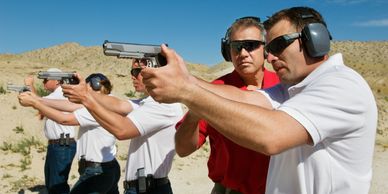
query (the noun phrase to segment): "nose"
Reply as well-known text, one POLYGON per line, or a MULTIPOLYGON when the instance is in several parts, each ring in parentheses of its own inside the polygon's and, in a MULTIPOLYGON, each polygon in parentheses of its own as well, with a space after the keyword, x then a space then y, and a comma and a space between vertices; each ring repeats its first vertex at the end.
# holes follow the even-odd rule
POLYGON ((267 61, 268 63, 272 63, 272 61, 277 60, 278 60, 278 57, 277 57, 271 53, 269 52, 267 52, 267 61))
POLYGON ((241 56, 245 56, 249 55, 249 53, 245 48, 241 48, 240 52, 239 50, 239 55, 241 56))

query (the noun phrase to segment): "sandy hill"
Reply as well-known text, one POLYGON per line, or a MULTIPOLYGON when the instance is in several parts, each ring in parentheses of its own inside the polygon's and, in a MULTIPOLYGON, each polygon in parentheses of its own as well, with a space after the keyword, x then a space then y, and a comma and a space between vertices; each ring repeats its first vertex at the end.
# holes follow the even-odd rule
MULTIPOLYGON (((4 91, 7 83, 23 84, 23 79, 29 74, 35 74, 39 71, 54 67, 58 67, 66 71, 78 71, 85 77, 91 73, 98 72, 104 73, 111 79, 114 86, 113 93, 119 97, 126 97, 127 92, 132 94, 134 90, 131 83, 129 71, 130 61, 113 57, 107 57, 103 55, 101 46, 85 47, 75 43, 67 43, 60 45, 36 50, 16 55, 10 54, 0 54, 0 101, 2 106, 0 110, 0 126, 2 134, 0 138, 0 186, 2 193, 12 193, 24 191, 41 193, 43 182, 43 170, 45 139, 42 132, 42 123, 36 117, 36 111, 30 108, 24 108, 19 105, 16 98, 17 94, 4 91)), ((376 143, 388 148, 388 79, 388 42, 371 42, 335 41, 332 45, 332 53, 341 52, 344 56, 346 64, 352 67, 364 76, 372 88, 378 103, 379 111, 379 118, 376 143)), ((206 177, 207 173, 206 166, 207 148, 186 159, 176 158, 171 175, 174 185, 180 185, 184 188, 176 187, 174 193, 189 193, 193 191, 192 193, 208 193, 211 185, 206 177), (192 172, 193 177, 188 181, 184 179, 190 169, 197 169, 192 172), (199 184, 204 185, 202 192, 195 186, 199 184), (203 178, 209 182, 203 184, 203 178)), ((188 64, 190 72, 206 80, 211 80, 232 70, 232 64, 224 61, 212 67, 196 64, 188 64)), ((120 164, 124 166, 128 142, 119 142, 119 154, 120 164)), ((388 187, 384 190, 382 184, 376 180, 373 184, 371 193, 381 191, 387 191, 388 187)), ((78 176, 75 161, 69 182, 74 183, 78 176)), ((380 169, 376 172, 388 174, 387 170, 380 169)), ((374 157, 382 158, 381 154, 374 157)), ((41 81, 36 80, 38 86, 41 81)))

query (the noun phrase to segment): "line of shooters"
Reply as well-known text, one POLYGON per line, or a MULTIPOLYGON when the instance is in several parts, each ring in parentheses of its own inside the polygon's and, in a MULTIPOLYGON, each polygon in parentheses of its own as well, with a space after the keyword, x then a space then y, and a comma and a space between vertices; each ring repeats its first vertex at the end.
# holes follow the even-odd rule
POLYGON ((183 59, 173 50, 164 45, 160 46, 104 42, 105 55, 133 58, 131 71, 133 84, 136 90, 145 93, 146 97, 137 101, 121 100, 110 95, 112 85, 103 74, 93 74, 84 80, 80 75, 71 73, 71 78, 79 83, 62 85, 64 95, 74 104, 61 103, 37 97, 31 92, 24 92, 19 95, 19 101, 24 106, 32 106, 49 118, 61 124, 80 125, 80 136, 77 142, 80 178, 70 193, 118 193, 117 186, 119 167, 115 159, 114 139, 131 139, 124 182, 125 193, 173 193, 168 176, 175 152, 180 156, 187 156, 202 146, 209 136, 211 151, 208 163, 209 177, 215 183, 211 194, 242 193, 250 194, 261 193, 323 194, 330 193, 368 193, 372 175, 372 161, 377 122, 377 106, 372 92, 366 81, 356 72, 345 65, 341 53, 329 56, 331 35, 321 14, 310 7, 293 7, 279 11, 262 23, 259 18, 247 17, 236 19, 221 40, 221 51, 225 60, 233 63, 234 71, 208 83, 190 74, 183 59), (276 73, 266 70, 264 66, 264 59, 271 63, 276 73), (183 117, 180 103, 186 105, 189 110, 183 117), (69 113, 63 113, 52 107, 69 113))

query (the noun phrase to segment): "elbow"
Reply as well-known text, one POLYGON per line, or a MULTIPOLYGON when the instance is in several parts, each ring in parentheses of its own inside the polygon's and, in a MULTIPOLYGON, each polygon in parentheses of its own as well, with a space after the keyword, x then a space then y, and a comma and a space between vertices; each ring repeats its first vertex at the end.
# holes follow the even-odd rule
POLYGON ((261 153, 263 153, 265 155, 270 156, 278 154, 282 152, 281 148, 280 147, 280 146, 276 140, 270 140, 270 139, 265 142, 264 141, 262 145, 261 148, 262 146, 261 153))
POLYGON ((192 144, 189 145, 180 143, 176 141, 175 150, 178 156, 180 157, 184 157, 188 156, 193 153, 197 149, 196 145, 192 144))
POLYGON ((275 147, 273 146, 265 146, 262 151, 262 154, 269 156, 275 155, 279 153, 275 147))
POLYGON ((190 152, 180 149, 176 147, 176 152, 179 157, 183 157, 182 158, 187 156, 191 154, 193 152, 190 152))
POLYGON ((59 120, 57 121, 56 122, 61 125, 66 125, 67 126, 71 124, 66 120, 59 120))
POLYGON ((129 139, 125 133, 119 132, 113 135, 115 136, 117 140, 124 140, 129 139))
POLYGON ((122 135, 115 135, 116 139, 122 141, 120 140, 124 140, 128 139, 126 136, 122 135))
POLYGON ((115 130, 111 131, 111 133, 117 138, 115 139, 121 140, 125 140, 134 138, 140 136, 140 132, 136 129, 137 130, 131 130, 127 128, 118 128, 115 130))

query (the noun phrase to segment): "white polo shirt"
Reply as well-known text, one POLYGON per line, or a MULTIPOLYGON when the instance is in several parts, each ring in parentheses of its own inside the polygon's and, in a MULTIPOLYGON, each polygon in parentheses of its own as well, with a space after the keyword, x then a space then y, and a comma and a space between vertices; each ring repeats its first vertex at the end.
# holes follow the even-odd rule
MULTIPOLYGON (((44 131, 46 138, 50 140, 57 139, 59 139, 61 133, 68 134, 70 134, 70 138, 74 138, 75 134, 74 128, 73 126, 69 126, 61 125, 50 119, 45 118, 44 131)), ((58 99, 62 100, 63 99, 67 100, 68 99, 63 96, 62 88, 59 85, 52 93, 42 98, 51 99, 58 99)))
POLYGON ((135 138, 131 139, 129 148, 127 164, 126 165, 126 175, 125 180, 129 181, 137 179, 136 173, 139 168, 145 168, 145 175, 152 174, 156 178, 160 178, 167 177, 170 170, 175 152, 175 147, 174 136, 176 131, 175 128, 175 124, 180 120, 183 115, 182 109, 179 103, 170 104, 158 103, 152 97, 148 97, 139 102, 139 106, 126 116, 135 124, 141 135, 135 138))
POLYGON ((355 193, 360 194, 369 192, 372 175, 372 160, 377 122, 377 109, 374 97, 366 81, 356 72, 343 64, 342 55, 336 53, 301 82, 289 88, 279 85, 266 91, 272 102, 277 109, 285 112, 302 124, 312 138, 314 146, 304 145, 293 148, 271 157, 266 189, 266 193, 309 194, 326 194, 330 193, 343 194, 355 193))
POLYGON ((77 156, 80 160, 82 155, 87 161, 100 162, 107 162, 112 161, 115 157, 117 152, 115 144, 116 138, 110 133, 98 124, 98 123, 86 108, 80 108, 73 112, 76 118, 80 125, 79 130, 79 137, 77 141, 77 156))

